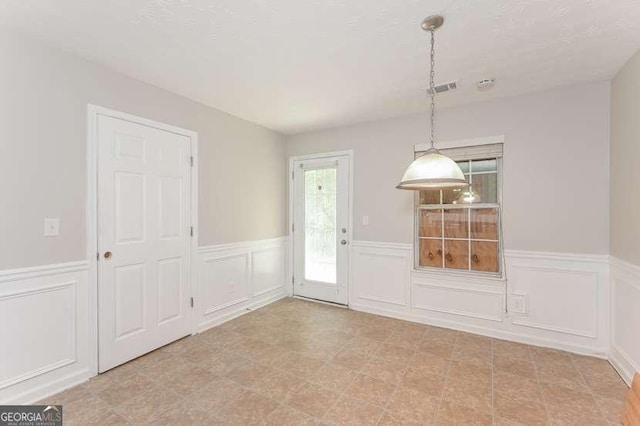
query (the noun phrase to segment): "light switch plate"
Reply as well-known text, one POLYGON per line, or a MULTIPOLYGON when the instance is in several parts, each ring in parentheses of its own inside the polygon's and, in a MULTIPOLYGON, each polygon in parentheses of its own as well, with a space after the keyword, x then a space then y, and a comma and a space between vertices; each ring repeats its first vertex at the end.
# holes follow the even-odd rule
POLYGON ((59 218, 45 218, 44 221, 44 235, 45 237, 50 236, 58 236, 59 234, 60 226, 60 222, 59 218))
POLYGON ((365 226, 369 225, 369 217, 367 216, 363 216, 362 219, 362 225, 365 226))
POLYGON ((511 294, 510 301, 510 311, 517 314, 526 315, 527 313, 527 296, 524 294, 511 294))

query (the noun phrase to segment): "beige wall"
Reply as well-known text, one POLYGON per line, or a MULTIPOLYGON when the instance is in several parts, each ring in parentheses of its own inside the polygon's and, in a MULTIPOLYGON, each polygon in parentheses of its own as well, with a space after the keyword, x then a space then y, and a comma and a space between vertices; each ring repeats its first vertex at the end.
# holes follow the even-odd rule
MULTIPOLYGON (((441 141, 497 135, 505 135, 503 192, 505 247, 512 250, 552 251, 559 252, 607 254, 609 242, 609 169, 609 83, 602 82, 440 111, 437 120, 437 136, 441 141)), ((296 155, 348 149, 354 149, 354 238, 358 240, 410 243, 413 237, 413 193, 394 189, 412 158, 414 144, 427 142, 428 127, 426 109, 424 114, 287 137, 287 155, 296 155), (369 226, 362 226, 363 215, 369 216, 369 226)))
POLYGON ((0 32, 0 247, 0 269, 56 263, 86 259, 85 203, 86 199, 86 125, 87 103, 94 104, 163 122, 198 132, 200 154, 199 245, 207 245, 284 236, 286 214, 284 137, 277 133, 141 82, 131 79, 100 66, 11 33, 0 32), (61 236, 43 238, 43 221, 44 217, 60 217, 61 236))
POLYGON ((611 254, 618 258, 640 266, 640 200, 638 196, 640 189, 640 51, 638 51, 617 74, 612 82, 611 93, 611 132, 610 161, 611 179, 610 185, 611 225, 610 233, 611 239, 611 254))

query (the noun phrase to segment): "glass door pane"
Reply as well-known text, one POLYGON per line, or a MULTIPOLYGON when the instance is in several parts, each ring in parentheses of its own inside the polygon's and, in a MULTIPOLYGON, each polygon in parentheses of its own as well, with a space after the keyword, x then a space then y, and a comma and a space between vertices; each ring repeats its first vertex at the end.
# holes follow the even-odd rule
POLYGON ((337 168, 323 168, 321 169, 304 170, 304 191, 305 197, 304 206, 305 224, 304 233, 305 245, 304 276, 306 280, 337 284, 336 256, 337 206, 337 168))

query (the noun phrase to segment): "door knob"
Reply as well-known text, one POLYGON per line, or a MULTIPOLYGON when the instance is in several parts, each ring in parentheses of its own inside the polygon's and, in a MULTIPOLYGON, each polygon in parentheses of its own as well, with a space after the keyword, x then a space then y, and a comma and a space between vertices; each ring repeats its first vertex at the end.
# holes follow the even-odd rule
POLYGON ((341 231, 342 233, 346 233, 347 232, 346 228, 342 228, 341 231))
POLYGON ((341 245, 346 245, 347 243, 347 241, 343 239, 343 240, 340 241, 341 245))
POLYGON ((104 258, 107 259, 109 259, 112 255, 112 254, 110 251, 106 251, 104 254, 104 258))

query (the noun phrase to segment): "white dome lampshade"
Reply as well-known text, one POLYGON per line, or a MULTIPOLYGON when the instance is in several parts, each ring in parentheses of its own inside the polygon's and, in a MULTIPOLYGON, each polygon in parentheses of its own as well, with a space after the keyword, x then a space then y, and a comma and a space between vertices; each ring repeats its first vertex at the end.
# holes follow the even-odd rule
POLYGON ((409 165, 404 174, 401 181, 396 188, 410 190, 434 190, 456 188, 463 188, 468 186, 463 173, 459 166, 451 159, 432 148, 428 150, 425 154, 417 158, 409 165))

